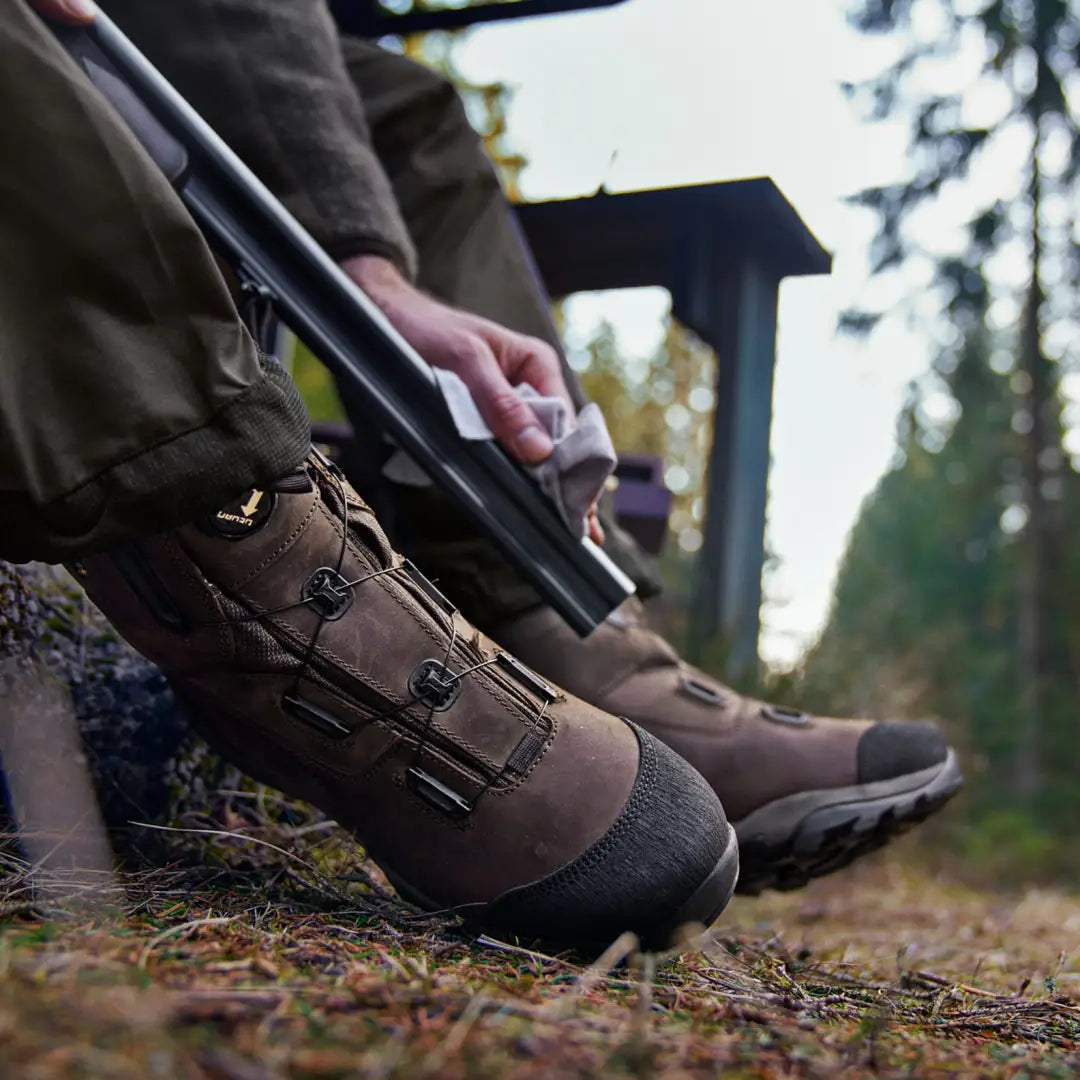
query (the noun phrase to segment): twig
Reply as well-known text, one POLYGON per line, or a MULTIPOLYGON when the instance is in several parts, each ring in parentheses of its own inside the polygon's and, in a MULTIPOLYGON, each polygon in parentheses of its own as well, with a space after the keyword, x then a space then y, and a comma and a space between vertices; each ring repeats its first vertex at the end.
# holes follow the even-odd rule
POLYGON ((240 916, 227 916, 192 920, 167 929, 153 936, 146 944, 141 952, 137 965, 139 970, 145 970, 147 962, 151 953, 156 946, 171 936, 181 933, 186 933, 205 926, 224 925, 234 923, 240 916))

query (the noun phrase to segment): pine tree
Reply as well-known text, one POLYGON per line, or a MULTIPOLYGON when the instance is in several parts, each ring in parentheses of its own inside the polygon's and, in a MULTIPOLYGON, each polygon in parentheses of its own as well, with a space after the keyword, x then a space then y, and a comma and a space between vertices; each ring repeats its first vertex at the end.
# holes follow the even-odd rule
MULTIPOLYGON (((875 212, 879 226, 871 251, 871 271, 899 280, 915 261, 933 264, 932 294, 965 334, 988 321, 998 332, 998 347, 1011 354, 1011 421, 1019 464, 1012 520, 1023 520, 1017 536, 1015 655, 1019 691, 1011 784, 1015 797, 1032 806, 1047 780, 1048 750, 1056 741, 1056 716, 1076 687, 1068 605, 1061 586, 1067 554, 1064 494, 1072 479, 1066 474, 1059 388, 1061 367, 1075 361, 1070 309, 1080 275, 1074 232, 1080 158, 1077 112, 1066 92, 1079 75, 1080 15, 1067 0, 972 0, 861 0, 850 14, 855 27, 868 34, 891 34, 901 47, 899 57, 875 79, 847 89, 873 119, 909 118, 911 174, 900 181, 861 192, 852 201, 875 212), (962 244, 946 252, 924 239, 927 209, 958 190, 975 210, 964 224, 962 244), (944 85, 969 63, 977 73, 961 87, 944 85)), ((881 317, 881 310, 846 312, 841 325, 850 330, 867 333, 881 317)), ((925 291, 904 296, 901 304, 911 318, 926 319, 925 291)))

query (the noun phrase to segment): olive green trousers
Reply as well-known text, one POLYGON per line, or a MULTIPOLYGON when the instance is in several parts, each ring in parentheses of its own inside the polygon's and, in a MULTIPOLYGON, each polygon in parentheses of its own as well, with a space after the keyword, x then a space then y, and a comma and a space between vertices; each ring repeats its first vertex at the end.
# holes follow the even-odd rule
POLYGON ((308 416, 292 382, 274 365, 264 362, 241 324, 229 293, 201 234, 151 161, 24 2, 0 3, 0 264, 0 557, 13 561, 70 559, 182 524, 245 489, 288 471, 303 459, 309 444, 308 416))

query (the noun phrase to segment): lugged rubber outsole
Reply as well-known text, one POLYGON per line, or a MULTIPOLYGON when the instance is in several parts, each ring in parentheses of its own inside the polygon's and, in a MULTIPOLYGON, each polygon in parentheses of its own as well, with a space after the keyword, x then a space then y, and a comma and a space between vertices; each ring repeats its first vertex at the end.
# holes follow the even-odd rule
POLYGON ((744 895, 757 895, 767 888, 788 891, 803 887, 812 879, 846 867, 856 859, 879 848, 932 815, 960 790, 964 782, 952 749, 939 766, 887 782, 826 791, 805 793, 767 805, 733 825, 740 842, 741 870, 736 891, 744 895))

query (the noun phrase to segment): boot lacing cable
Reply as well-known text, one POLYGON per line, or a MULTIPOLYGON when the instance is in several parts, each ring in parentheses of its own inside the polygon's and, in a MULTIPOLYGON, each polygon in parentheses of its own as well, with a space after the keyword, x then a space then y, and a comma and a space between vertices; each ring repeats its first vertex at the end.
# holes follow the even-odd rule
MULTIPOLYGON (((432 615, 449 638, 441 663, 448 684, 455 684, 484 668, 498 663, 497 655, 454 673, 448 665, 459 639, 455 607, 451 612, 433 611, 432 615), (448 624, 443 624, 442 615, 448 615, 448 624)), ((342 525, 341 542, 333 571, 340 579, 348 544, 348 498, 340 470, 334 463, 319 455, 326 472, 333 483, 341 506, 342 525)), ((315 604, 319 598, 314 595, 262 611, 218 620, 207 620, 198 625, 225 625, 259 621, 315 604)), ((328 620, 325 612, 317 607, 318 621, 310 636, 292 682, 291 693, 299 695, 300 685, 312 664, 323 627, 328 620)), ((414 764, 421 761, 430 739, 438 700, 425 701, 428 706, 413 753, 414 764)), ((405 562, 401 561, 342 583, 341 588, 350 590, 371 580, 405 570, 405 562)), ((407 700, 371 717, 372 721, 386 720, 425 700, 413 691, 407 700)), ((505 765, 488 779, 473 801, 473 806, 505 774, 505 765)), ((534 728, 541 723, 549 703, 545 700, 533 720, 534 728)))

